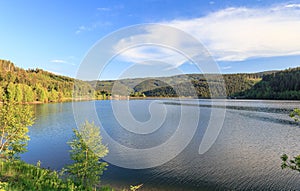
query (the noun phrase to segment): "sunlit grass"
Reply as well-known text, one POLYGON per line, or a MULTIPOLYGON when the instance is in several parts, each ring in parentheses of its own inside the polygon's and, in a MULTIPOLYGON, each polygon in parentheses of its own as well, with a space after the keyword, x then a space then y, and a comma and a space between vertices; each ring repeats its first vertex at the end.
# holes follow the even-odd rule
POLYGON ((0 190, 12 191, 17 190, 49 190, 47 191, 56 190, 63 190, 67 191, 80 190, 87 190, 80 185, 77 185, 72 181, 68 178, 64 179, 59 176, 61 176, 57 171, 53 171, 46 169, 40 168, 39 165, 36 166, 28 164, 19 160, 9 161, 0 160, 0 190))
MULTIPOLYGON (((46 169, 40 167, 39 161, 36 166, 24 162, 19 160, 15 160, 9 161, 0 159, 0 191, 15 191, 28 190, 45 191, 43 190, 52 191, 82 191, 86 190, 97 191, 114 191, 114 189, 109 186, 104 186, 91 189, 77 184, 66 175, 63 171, 59 172, 46 169)), ((142 185, 138 185, 136 186, 131 186, 130 189, 122 189, 122 191, 130 190, 135 191, 142 187, 142 185)))

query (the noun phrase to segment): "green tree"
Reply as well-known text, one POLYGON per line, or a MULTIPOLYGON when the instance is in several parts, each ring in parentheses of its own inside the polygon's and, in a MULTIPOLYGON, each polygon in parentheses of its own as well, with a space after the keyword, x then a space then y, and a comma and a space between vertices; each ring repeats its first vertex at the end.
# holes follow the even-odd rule
POLYGON ((58 101, 58 93, 55 89, 51 89, 51 91, 49 93, 49 101, 53 102, 58 101))
POLYGON ((21 103, 23 100, 23 94, 22 85, 21 84, 17 84, 16 87, 15 101, 19 103, 21 103))
POLYGON ((7 85, 6 89, 7 95, 7 99, 11 101, 14 101, 16 93, 16 89, 14 84, 11 82, 7 85))
POLYGON ((64 97, 62 92, 58 92, 58 102, 62 102, 64 97))
MULTIPOLYGON (((289 156, 285 154, 284 153, 281 157, 282 163, 281 165, 282 169, 289 168, 293 170, 295 170, 299 172, 300 172, 300 155, 299 155, 295 157, 292 158, 294 159, 289 159, 289 156)), ((290 113, 290 117, 292 117, 295 121, 299 121, 300 117, 300 109, 296 108, 290 113)))
POLYGON ((100 182, 100 177, 108 165, 106 162, 101 162, 100 159, 107 155, 108 151, 108 147, 102 144, 102 138, 100 134, 100 128, 93 123, 89 123, 87 120, 79 129, 80 130, 73 129, 74 133, 73 139, 68 143, 71 147, 71 157, 74 162, 73 164, 68 166, 67 169, 68 172, 74 180, 77 183, 86 187, 91 190, 96 184, 100 182))
POLYGON ((34 120, 33 117, 33 112, 30 106, 26 105, 19 105, 12 101, 6 99, 3 104, 0 108, 0 153, 1 157, 9 159, 18 157, 18 154, 26 151, 25 147, 29 139, 28 132, 28 126, 32 125, 34 120))
POLYGON ((4 90, 0 85, 0 101, 3 101, 4 91, 4 90))
POLYGON ((35 100, 35 96, 33 91, 31 87, 25 84, 22 84, 23 88, 23 93, 24 93, 23 97, 23 101, 26 102, 33 102, 35 100))
POLYGON ((44 88, 39 84, 37 84, 35 88, 36 97, 37 101, 46 102, 48 101, 47 90, 44 88))

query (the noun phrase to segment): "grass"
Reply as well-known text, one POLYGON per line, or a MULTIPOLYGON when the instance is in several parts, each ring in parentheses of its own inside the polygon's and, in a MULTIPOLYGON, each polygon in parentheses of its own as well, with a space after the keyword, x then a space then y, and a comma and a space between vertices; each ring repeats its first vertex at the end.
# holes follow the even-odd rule
POLYGON ((80 185, 76 185, 71 179, 67 178, 62 178, 62 174, 56 171, 52 171, 44 168, 40 168, 39 163, 35 166, 24 162, 19 160, 15 160, 11 161, 0 160, 0 191, 9 191, 32 190, 39 190, 56 191, 60 190, 65 191, 71 191, 88 190, 80 185))
MULTIPOLYGON (((52 191, 112 191, 116 191, 109 186, 105 186, 94 188, 92 190, 81 185, 76 184, 73 180, 68 177, 63 171, 59 172, 46 169, 40 167, 39 161, 36 166, 34 165, 28 164, 20 160, 11 160, 11 161, 0 159, 0 191, 45 191, 43 190, 52 191)), ((142 187, 142 185, 135 186, 131 186, 128 190, 135 191, 142 187)), ((121 191, 125 191, 128 189, 124 189, 121 191)))

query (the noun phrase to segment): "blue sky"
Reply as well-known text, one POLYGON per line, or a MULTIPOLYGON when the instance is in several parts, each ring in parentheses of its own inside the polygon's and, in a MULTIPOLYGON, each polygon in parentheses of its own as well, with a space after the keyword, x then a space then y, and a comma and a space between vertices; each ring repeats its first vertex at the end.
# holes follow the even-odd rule
MULTIPOLYGON (((233 1, 223 0, 206 1, 202 0, 187 0, 183 1, 169 0, 161 1, 157 0, 129 1, 100 0, 96 1, 61 1, 57 0, 47 1, 30 0, 26 1, 16 0, 8 1, 0 0, 0 58, 13 61, 17 66, 24 68, 41 68, 59 74, 75 77, 82 60, 96 42, 115 31, 132 25, 148 23, 155 23, 168 25, 180 29, 199 40, 211 54, 220 68, 222 73, 253 72, 282 69, 300 66, 300 1, 291 1, 259 0, 255 1, 237 0, 233 1)), ((127 77, 140 77, 150 75, 155 75, 154 69, 158 71, 156 75, 163 75, 167 68, 158 61, 165 62, 172 60, 160 59, 171 55, 169 51, 137 48, 128 51, 121 55, 111 63, 101 75, 101 79, 116 79, 126 72, 133 62, 142 63, 150 59, 155 59, 153 71, 148 73, 151 63, 132 72, 127 77)), ((170 71, 176 68, 186 73, 193 73, 198 72, 192 64, 182 62, 174 65, 170 71)), ((179 59, 178 55, 174 55, 173 60, 179 59)), ((166 72, 166 76, 177 73, 166 72)))

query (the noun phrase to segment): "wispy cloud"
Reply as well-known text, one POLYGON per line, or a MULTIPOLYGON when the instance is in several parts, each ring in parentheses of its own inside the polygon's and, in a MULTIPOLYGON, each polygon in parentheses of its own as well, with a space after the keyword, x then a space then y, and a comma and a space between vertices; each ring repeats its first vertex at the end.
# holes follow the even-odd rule
POLYGON ((289 8, 300 8, 300 4, 288 4, 284 7, 289 8))
POLYGON ((102 22, 100 21, 98 22, 96 22, 91 24, 87 26, 82 25, 76 30, 75 34, 79 34, 86 31, 92 31, 100 27, 107 26, 111 25, 111 23, 107 21, 102 22))
POLYGON ((231 66, 223 66, 225 67, 221 67, 221 69, 226 70, 231 69, 233 67, 231 66))
POLYGON ((55 60, 51 60, 48 62, 57 63, 66 63, 68 62, 64 60, 54 59, 55 60))
POLYGON ((75 62, 75 57, 73 56, 69 56, 69 57, 64 58, 66 59, 55 59, 48 61, 52 63, 64 64, 73 65, 74 66, 75 65, 74 60, 75 62))
POLYGON ((118 41, 113 50, 115 54, 119 54, 117 58, 125 61, 140 64, 146 64, 148 65, 152 63, 152 65, 162 64, 166 66, 170 69, 176 68, 187 62, 188 59, 187 56, 192 57, 200 52, 195 53, 195 43, 194 39, 186 37, 183 32, 179 32, 171 27, 164 27, 159 24, 157 25, 144 25, 138 26, 134 29, 137 35, 132 36, 128 33, 128 37, 122 39, 118 41), (183 49, 188 52, 189 55, 185 55, 182 53, 183 49))
POLYGON ((119 55, 119 58, 128 62, 147 65, 151 64, 155 65, 159 64, 160 65, 167 65, 171 68, 177 67, 183 64, 187 59, 181 54, 170 49, 164 47, 154 46, 140 46, 142 47, 137 47, 129 49, 123 52, 119 55))
POLYGON ((86 31, 90 29, 88 28, 87 27, 82 25, 83 26, 81 26, 77 29, 75 33, 78 34, 83 33, 81 32, 86 31))
POLYGON ((95 18, 96 21, 91 23, 80 25, 75 32, 75 34, 79 34, 85 32, 93 31, 98 28, 102 27, 106 27, 112 25, 112 23, 106 20, 103 20, 102 16, 99 20, 99 15, 106 15, 106 16, 110 15, 115 14, 115 10, 121 9, 121 7, 111 7, 113 8, 105 7, 98 7, 97 9, 96 7, 97 14, 96 14, 98 18, 97 19, 95 18))
POLYGON ((174 20, 164 24, 168 24, 177 28, 181 29, 194 36, 206 45, 206 46, 215 58, 222 61, 240 61, 255 57, 267 57, 293 55, 300 55, 300 4, 287 4, 283 5, 279 5, 266 8, 259 8, 255 9, 251 8, 229 8, 212 13, 204 17, 187 20, 174 20))
MULTIPOLYGON (((166 22, 162 22, 159 24, 169 25, 184 31, 197 39, 204 44, 214 58, 218 61, 242 61, 251 58, 296 55, 300 55, 300 4, 279 4, 263 8, 256 8, 236 7, 228 8, 211 13, 203 17, 186 20, 173 20, 166 22)), ((176 67, 180 66, 186 61, 179 56, 162 49, 153 50, 153 48, 137 48, 126 51, 121 55, 124 60, 142 63, 143 60, 150 60, 152 59, 165 61, 171 63, 176 67)), ((116 47, 126 47, 130 41, 138 40, 150 43, 152 39, 159 38, 168 39, 175 44, 181 46, 183 50, 188 47, 193 48, 193 44, 185 41, 185 39, 177 36, 167 31, 160 31, 159 28, 154 29, 148 28, 143 36, 143 34, 122 39, 116 47)))
POLYGON ((111 11, 111 9, 106 7, 101 7, 97 8, 97 11, 111 11))

